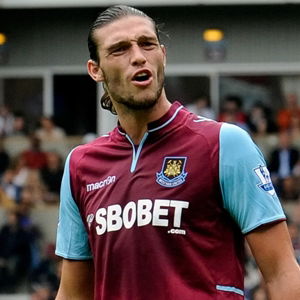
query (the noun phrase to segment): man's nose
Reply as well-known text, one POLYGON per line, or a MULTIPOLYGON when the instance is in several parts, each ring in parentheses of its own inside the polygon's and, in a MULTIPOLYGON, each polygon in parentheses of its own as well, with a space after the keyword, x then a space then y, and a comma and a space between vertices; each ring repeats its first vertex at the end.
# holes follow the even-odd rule
POLYGON ((134 65, 142 65, 146 63, 146 58, 143 52, 143 51, 138 45, 134 45, 131 49, 131 64, 134 65))

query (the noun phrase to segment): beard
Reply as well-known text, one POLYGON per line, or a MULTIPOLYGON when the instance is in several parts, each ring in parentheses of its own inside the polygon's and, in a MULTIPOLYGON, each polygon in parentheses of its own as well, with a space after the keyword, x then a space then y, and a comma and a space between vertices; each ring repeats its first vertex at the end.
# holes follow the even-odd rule
POLYGON ((156 91, 146 91, 147 88, 141 93, 145 96, 139 96, 138 94, 130 95, 124 97, 113 87, 119 86, 119 82, 111 81, 104 75, 105 80, 104 85, 105 89, 109 95, 113 100, 113 101, 124 106, 129 110, 137 111, 148 110, 154 107, 158 101, 162 93, 163 88, 164 84, 164 74, 163 70, 158 78, 158 82, 156 91))

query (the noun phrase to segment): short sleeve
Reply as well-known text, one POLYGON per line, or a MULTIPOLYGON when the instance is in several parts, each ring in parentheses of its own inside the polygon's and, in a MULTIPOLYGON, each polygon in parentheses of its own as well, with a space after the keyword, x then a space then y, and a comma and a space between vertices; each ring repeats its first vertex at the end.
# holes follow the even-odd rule
POLYGON ((60 205, 58 226, 57 231, 56 250, 55 252, 57 255, 67 259, 82 260, 91 259, 92 257, 89 245, 87 232, 83 224, 79 210, 74 200, 71 192, 70 181, 70 168, 69 168, 71 153, 70 153, 66 160, 64 172, 62 180, 60 196, 60 205))
POLYGON ((224 123, 221 128, 220 135, 220 161, 219 174, 224 206, 237 223, 241 229, 242 233, 247 233, 261 225, 286 219, 279 200, 274 189, 265 161, 262 154, 258 148, 253 142, 247 132, 234 125, 224 123))

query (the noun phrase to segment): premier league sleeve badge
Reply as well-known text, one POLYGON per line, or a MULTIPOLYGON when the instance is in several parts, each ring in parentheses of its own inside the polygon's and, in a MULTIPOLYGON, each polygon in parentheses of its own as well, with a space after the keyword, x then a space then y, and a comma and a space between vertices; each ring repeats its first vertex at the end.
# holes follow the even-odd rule
POLYGON ((256 185, 264 191, 268 193, 272 196, 275 194, 275 190, 271 181, 270 173, 269 172, 266 166, 260 166, 254 169, 255 174, 259 177, 260 183, 256 185))

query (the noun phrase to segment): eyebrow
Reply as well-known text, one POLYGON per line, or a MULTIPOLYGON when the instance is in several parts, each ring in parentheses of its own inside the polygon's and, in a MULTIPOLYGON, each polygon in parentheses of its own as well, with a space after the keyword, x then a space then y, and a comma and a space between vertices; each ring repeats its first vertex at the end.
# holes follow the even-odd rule
MULTIPOLYGON (((127 46, 130 44, 130 40, 124 40, 115 43, 109 46, 106 50, 106 51, 110 53, 111 52, 120 47, 127 46)), ((150 41, 159 43, 158 38, 155 36, 142 35, 138 37, 137 42, 137 43, 146 41, 150 41)))
POLYGON ((113 44, 106 49, 107 50, 105 51, 109 53, 119 48, 120 47, 127 46, 129 45, 129 41, 125 40, 127 41, 120 41, 113 44))
POLYGON ((154 41, 158 42, 158 39, 156 35, 154 36, 143 35, 139 37, 138 40, 139 41, 146 41, 144 40, 150 41, 154 41))

